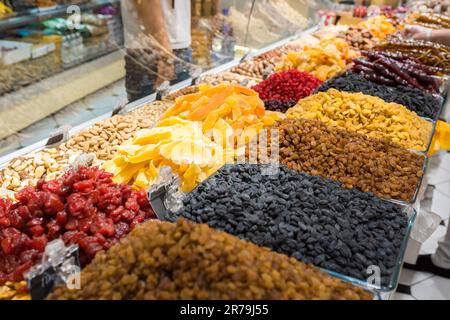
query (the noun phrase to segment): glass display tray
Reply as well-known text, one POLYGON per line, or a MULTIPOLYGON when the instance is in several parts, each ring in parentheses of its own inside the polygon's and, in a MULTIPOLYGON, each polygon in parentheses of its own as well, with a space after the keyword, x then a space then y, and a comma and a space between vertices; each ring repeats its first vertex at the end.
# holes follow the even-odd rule
POLYGON ((393 272, 387 285, 382 285, 378 287, 365 281, 350 276, 344 275, 330 270, 324 269, 320 269, 323 271, 331 275, 344 281, 346 281, 377 294, 387 293, 395 291, 398 285, 404 257, 408 243, 409 237, 412 229, 414 225, 415 220, 417 216, 417 211, 412 206, 408 206, 403 204, 396 201, 389 201, 395 203, 403 207, 403 211, 408 215, 408 222, 398 256, 397 256, 395 268, 393 272))
MULTIPOLYGON (((417 216, 417 211, 413 206, 400 201, 386 199, 382 199, 383 201, 395 204, 401 208, 403 213, 407 215, 408 219, 404 234, 398 253, 393 271, 390 277, 389 283, 386 285, 382 285, 378 286, 371 284, 366 281, 347 275, 346 275, 324 268, 317 267, 322 271, 332 276, 364 289, 373 293, 375 298, 381 299, 381 293, 391 293, 397 288, 399 281, 401 270, 403 265, 404 257, 408 243, 410 234, 417 216)), ((167 216, 171 219, 178 218, 172 213, 167 216)), ((201 183, 204 183, 214 176, 213 174, 201 183)), ((367 274, 369 278, 371 275, 367 274)))

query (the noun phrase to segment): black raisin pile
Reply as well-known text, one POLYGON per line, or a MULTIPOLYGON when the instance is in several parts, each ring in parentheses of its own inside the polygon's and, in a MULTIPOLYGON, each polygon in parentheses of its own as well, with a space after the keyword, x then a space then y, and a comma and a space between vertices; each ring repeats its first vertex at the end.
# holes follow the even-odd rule
POLYGON ((264 100, 265 109, 267 110, 285 113, 286 111, 297 104, 297 101, 288 101, 270 100, 264 100))
POLYGON ((404 86, 392 87, 384 85, 376 84, 366 79, 362 75, 349 72, 346 74, 333 78, 321 85, 317 91, 323 91, 324 92, 332 88, 349 92, 361 92, 365 94, 379 97, 387 102, 394 102, 402 105, 415 112, 420 116, 435 119, 438 115, 440 109, 441 101, 439 97, 430 94, 418 89, 404 86))
POLYGON ((181 216, 198 223, 206 223, 212 227, 229 233, 259 245, 268 247, 280 253, 286 254, 304 262, 365 281, 368 267, 374 265, 380 268, 382 285, 387 285, 395 268, 402 241, 405 236, 408 219, 407 215, 400 206, 354 189, 342 189, 339 183, 293 171, 284 166, 276 167, 268 165, 239 164, 225 166, 193 191, 184 199, 184 207, 172 219, 181 216))

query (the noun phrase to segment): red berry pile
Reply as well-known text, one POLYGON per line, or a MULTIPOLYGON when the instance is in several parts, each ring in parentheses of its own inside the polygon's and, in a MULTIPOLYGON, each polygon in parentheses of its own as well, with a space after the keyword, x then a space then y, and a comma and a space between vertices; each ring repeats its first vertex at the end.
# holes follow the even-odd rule
POLYGON ((80 259, 83 266, 89 263, 99 251, 108 249, 131 231, 135 225, 155 216, 149 204, 146 192, 133 190, 127 185, 120 185, 113 183, 111 174, 97 168, 80 167, 77 171, 70 171, 59 179, 47 182, 41 181, 34 187, 24 189, 16 194, 17 203, 13 203, 7 199, 0 199, 0 284, 6 281, 19 281, 23 279, 23 273, 40 260, 47 243, 60 237, 67 244, 77 244, 80 249, 80 259))
POLYGON ((322 83, 321 81, 309 73, 301 72, 295 69, 291 69, 291 70, 280 72, 269 76, 268 78, 252 88, 254 90, 259 93, 260 98, 264 100, 297 101, 313 93, 322 83))

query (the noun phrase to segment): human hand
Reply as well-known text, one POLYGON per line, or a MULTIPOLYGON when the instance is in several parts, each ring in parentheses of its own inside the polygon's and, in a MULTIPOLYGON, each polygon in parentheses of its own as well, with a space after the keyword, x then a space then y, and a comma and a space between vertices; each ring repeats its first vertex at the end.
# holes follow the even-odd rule
POLYGON ((403 30, 402 35, 405 37, 409 39, 418 40, 430 40, 430 39, 432 31, 433 30, 419 26, 408 26, 403 30))

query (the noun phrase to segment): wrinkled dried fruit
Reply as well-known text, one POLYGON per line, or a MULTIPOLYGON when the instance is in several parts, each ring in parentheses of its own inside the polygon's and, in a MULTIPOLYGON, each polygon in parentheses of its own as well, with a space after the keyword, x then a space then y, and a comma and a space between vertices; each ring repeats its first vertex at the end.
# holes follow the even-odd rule
POLYGON ((303 118, 319 120, 330 126, 336 126, 344 128, 349 131, 361 133, 374 138, 385 138, 403 147, 420 151, 426 150, 431 139, 432 126, 431 122, 419 117, 416 113, 409 110, 404 106, 394 103, 388 103, 377 97, 368 96, 361 93, 353 93, 343 92, 333 89, 331 89, 326 92, 321 92, 301 100, 296 106, 288 110, 287 115, 288 118, 303 118))
POLYGON ((288 255, 307 263, 311 263, 317 266, 365 281, 368 267, 374 265, 379 266, 382 286, 388 284, 397 265, 401 244, 405 237, 408 220, 407 215, 400 206, 354 189, 342 189, 339 183, 290 170, 284 166, 244 165, 226 165, 213 176, 200 185, 184 199, 184 206, 176 215, 198 223, 206 223, 212 227, 288 255))
POLYGON ((81 278, 82 286, 80 290, 70 290, 60 287, 48 299, 104 299, 125 300, 182 299, 186 300, 199 299, 249 299, 294 299, 298 300, 315 299, 371 299, 371 295, 366 291, 325 274, 318 269, 242 240, 228 234, 216 231, 205 225, 192 224, 183 219, 176 223, 150 221, 139 226, 118 244, 105 253, 98 254, 93 262, 82 271, 81 278))
POLYGON ((83 266, 90 262, 99 251, 107 249, 117 242, 122 237, 135 225, 155 216, 149 205, 146 191, 133 191, 129 186, 113 184, 110 174, 96 168, 79 167, 78 171, 70 171, 59 179, 46 182, 42 180, 34 187, 30 187, 22 190, 16 194, 17 202, 13 203, 6 199, 0 199, 0 284, 6 281, 22 281, 24 272, 40 260, 47 243, 60 237, 67 244, 78 244, 80 248, 80 259, 83 266), (132 227, 127 230, 122 226, 123 222, 132 227))

